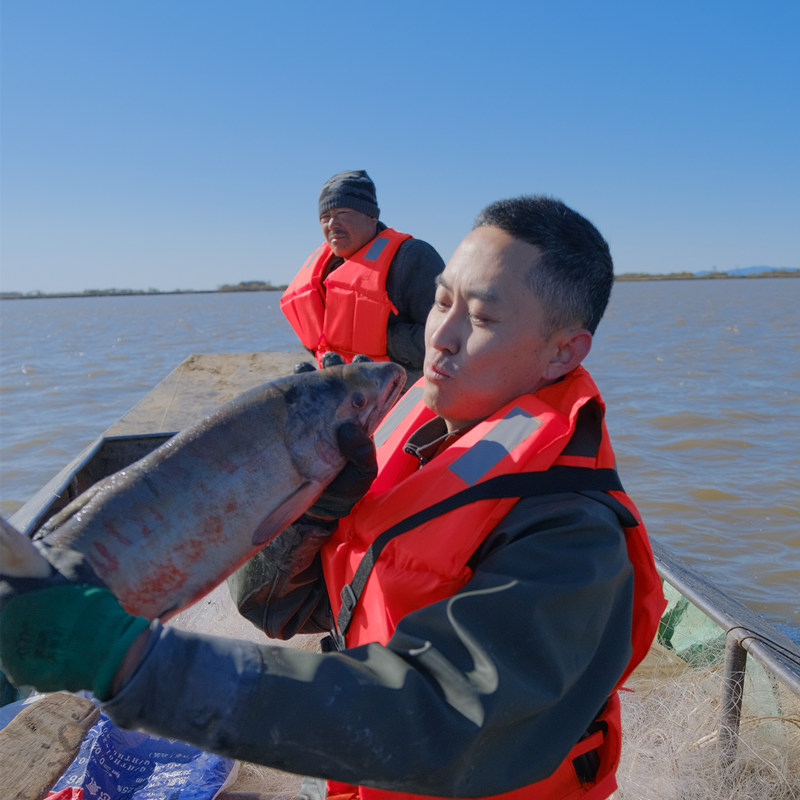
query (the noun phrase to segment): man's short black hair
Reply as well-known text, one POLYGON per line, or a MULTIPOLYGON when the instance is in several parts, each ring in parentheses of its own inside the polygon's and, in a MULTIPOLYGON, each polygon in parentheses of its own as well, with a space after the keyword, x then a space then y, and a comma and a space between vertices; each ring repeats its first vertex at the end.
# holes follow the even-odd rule
POLYGON ((578 326, 594 333, 607 305, 613 283, 613 264, 608 244, 593 224, 559 200, 546 196, 536 195, 500 200, 484 208, 475 220, 474 227, 491 226, 499 228, 515 238, 536 246, 541 250, 541 258, 531 265, 528 278, 529 286, 544 305, 547 315, 546 324, 550 332, 563 327, 578 326))

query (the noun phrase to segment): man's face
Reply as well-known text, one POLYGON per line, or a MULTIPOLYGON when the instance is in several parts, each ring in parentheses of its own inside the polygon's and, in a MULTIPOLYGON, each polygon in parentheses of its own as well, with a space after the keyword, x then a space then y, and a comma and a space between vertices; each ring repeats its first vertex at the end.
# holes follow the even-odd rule
POLYGON ((347 208, 334 208, 323 213, 320 217, 320 223, 326 240, 336 257, 349 258, 375 237, 377 230, 377 219, 361 212, 347 208))
POLYGON ((543 334, 543 306, 525 282, 527 272, 540 256, 539 248, 514 238, 499 228, 484 226, 473 230, 457 248, 438 281, 434 304, 428 316, 425 333, 424 394, 425 403, 447 422, 448 429, 453 431, 484 419, 521 394, 535 391, 560 376, 553 364, 559 353, 559 333, 543 334))

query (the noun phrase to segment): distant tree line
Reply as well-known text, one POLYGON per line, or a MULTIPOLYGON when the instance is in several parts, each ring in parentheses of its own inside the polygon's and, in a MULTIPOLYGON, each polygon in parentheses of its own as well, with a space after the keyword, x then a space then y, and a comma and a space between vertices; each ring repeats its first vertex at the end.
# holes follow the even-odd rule
POLYGON ((0 299, 22 299, 45 298, 74 297, 115 296, 126 295, 156 295, 189 294, 224 292, 282 291, 286 289, 286 285, 275 286, 269 282, 257 281, 243 281, 237 284, 224 284, 213 290, 176 289, 171 291, 163 291, 151 287, 145 290, 121 289, 117 288, 99 289, 88 289, 81 292, 66 292, 50 293, 37 290, 24 293, 20 292, 8 292, 0 293, 0 299))
MULTIPOLYGON (((213 290, 176 289, 171 291, 164 291, 153 288, 141 290, 110 288, 106 289, 90 289, 74 293, 48 293, 37 290, 25 293, 17 292, 8 292, 0 293, 0 299, 16 299, 137 295, 195 294, 221 292, 284 291, 287 285, 274 285, 269 282, 250 280, 232 284, 224 284, 213 290)), ((732 274, 721 271, 717 271, 700 274, 689 272, 680 272, 664 274, 640 273, 627 273, 616 275, 614 280, 621 281, 686 280, 766 278, 800 277, 800 269, 789 268, 785 269, 780 268, 745 274, 732 274)))
POLYGON ((642 273, 625 273, 614 276, 616 281, 641 281, 664 280, 679 280, 734 279, 788 277, 800 277, 800 269, 773 269, 744 274, 732 274, 722 271, 716 271, 700 274, 689 272, 681 272, 664 274, 642 273))
POLYGON ((255 291, 268 291, 285 290, 286 285, 280 286, 275 286, 268 282, 252 280, 250 281, 243 281, 234 285, 228 284, 224 284, 218 287, 217 291, 224 292, 255 291))

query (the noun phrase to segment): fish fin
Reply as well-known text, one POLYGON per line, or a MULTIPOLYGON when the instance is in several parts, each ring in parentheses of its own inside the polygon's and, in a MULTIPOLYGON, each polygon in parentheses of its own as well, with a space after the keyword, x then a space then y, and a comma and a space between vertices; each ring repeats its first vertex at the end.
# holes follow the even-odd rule
POLYGON ((63 508, 43 523, 33 536, 33 540, 41 540, 46 538, 60 528, 71 518, 88 504, 97 493, 101 491, 107 481, 102 480, 87 489, 72 500, 63 508))
POLYGON ((27 537, 5 520, 0 517, 0 574, 12 578, 46 578, 53 574, 53 570, 50 564, 27 537))
POLYGON ((261 547, 265 546, 286 528, 297 520, 317 499, 321 493, 323 488, 318 482, 308 482, 303 484, 297 489, 265 518, 261 522, 253 533, 252 540, 253 545, 261 547))

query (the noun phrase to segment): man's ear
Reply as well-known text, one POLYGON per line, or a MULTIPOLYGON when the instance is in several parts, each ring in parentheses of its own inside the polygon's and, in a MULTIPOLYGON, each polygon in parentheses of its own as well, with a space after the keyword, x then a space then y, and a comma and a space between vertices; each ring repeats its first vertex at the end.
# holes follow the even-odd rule
POLYGON ((587 329, 568 329, 555 333, 554 340, 556 348, 555 354, 545 369, 543 377, 548 381, 554 381, 571 371, 581 363, 590 352, 592 341, 592 335, 587 329))

